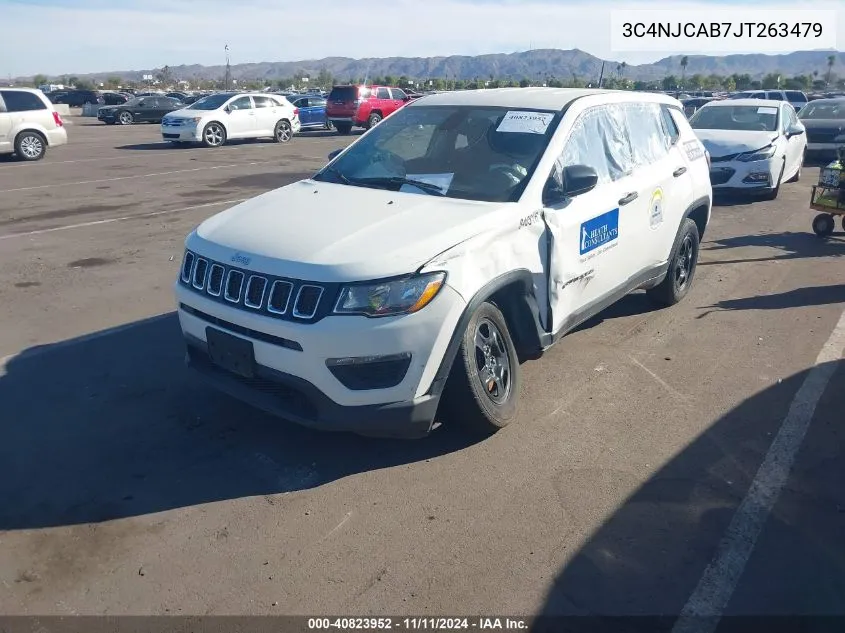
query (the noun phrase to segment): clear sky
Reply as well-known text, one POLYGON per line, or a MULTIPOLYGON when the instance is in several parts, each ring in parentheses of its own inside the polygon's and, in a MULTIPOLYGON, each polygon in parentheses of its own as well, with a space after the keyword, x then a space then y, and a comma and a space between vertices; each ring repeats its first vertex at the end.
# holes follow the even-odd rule
MULTIPOLYGON (((0 0, 0 76, 81 73, 155 68, 183 64, 222 64, 225 44, 229 44, 232 63, 316 59, 329 56, 360 57, 416 56, 513 52, 537 48, 581 49, 603 58, 635 64, 654 61, 668 55, 704 53, 696 40, 679 41, 673 51, 621 52, 611 46, 611 11, 618 9, 664 9, 668 20, 682 7, 705 11, 701 15, 726 17, 725 11, 760 8, 756 19, 764 20, 772 8, 796 9, 800 3, 775 0, 710 0, 665 2, 604 0, 385 0, 181 0, 0 0)), ((845 51, 845 0, 815 0, 805 3, 808 9, 838 9, 836 24, 837 48, 845 51)))

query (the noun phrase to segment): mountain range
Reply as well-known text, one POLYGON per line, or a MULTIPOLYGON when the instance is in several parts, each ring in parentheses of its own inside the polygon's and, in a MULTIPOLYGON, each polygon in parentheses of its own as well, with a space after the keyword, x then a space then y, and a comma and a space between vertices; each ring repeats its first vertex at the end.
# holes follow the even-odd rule
MULTIPOLYGON (((292 77, 300 73, 314 77, 322 70, 328 71, 337 82, 390 75, 395 77, 461 79, 465 80, 490 78, 519 80, 554 77, 564 81, 574 78, 598 78, 604 60, 580 50, 538 49, 508 54, 491 54, 474 56, 396 57, 356 59, 341 57, 332 57, 316 60, 248 63, 231 65, 232 78, 239 80, 275 80, 292 77)), ((833 51, 804 51, 777 55, 755 54, 739 54, 724 56, 689 55, 686 75, 702 74, 709 75, 749 74, 754 79, 770 73, 779 73, 785 77, 816 72, 823 78, 827 72, 828 57, 833 53, 836 57, 833 70, 841 76, 845 73, 845 53, 833 51)), ((650 64, 626 65, 623 76, 634 80, 655 81, 672 74, 680 75, 682 55, 674 55, 650 64)), ((224 77, 225 66, 181 65, 169 67, 173 77, 182 80, 215 80, 224 77)), ((141 81, 146 74, 155 74, 157 69, 101 72, 78 76, 82 78, 101 81, 108 77, 117 77, 126 81, 141 81)), ((617 61, 605 60, 605 73, 617 73, 617 61)))

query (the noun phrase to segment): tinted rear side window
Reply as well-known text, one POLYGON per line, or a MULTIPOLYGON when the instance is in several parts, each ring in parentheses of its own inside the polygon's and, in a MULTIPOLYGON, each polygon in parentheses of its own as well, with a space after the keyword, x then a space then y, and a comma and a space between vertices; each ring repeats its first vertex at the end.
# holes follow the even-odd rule
POLYGON ((358 97, 358 88, 354 86, 349 86, 347 87, 336 87, 332 89, 329 99, 332 101, 355 101, 358 97))
POLYGON ((44 110, 48 108, 37 95, 28 92, 8 91, 0 91, 6 106, 7 112, 19 112, 39 110, 44 110))

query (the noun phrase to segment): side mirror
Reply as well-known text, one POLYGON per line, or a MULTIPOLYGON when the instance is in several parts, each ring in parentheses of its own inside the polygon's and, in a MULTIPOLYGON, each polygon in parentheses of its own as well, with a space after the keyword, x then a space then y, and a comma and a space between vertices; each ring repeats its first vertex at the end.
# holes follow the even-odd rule
POLYGON ((590 191, 595 188, 598 182, 598 175, 594 168, 586 165, 572 165, 564 168, 562 176, 563 186, 559 185, 554 178, 550 178, 544 193, 544 204, 554 204, 590 191))
POLYGON ((790 137, 802 135, 805 133, 805 128, 799 125, 795 125, 788 128, 786 134, 787 138, 792 138, 790 137))
POLYGON ((232 108, 228 105, 224 107, 224 110, 225 112, 230 114, 232 112, 232 108))
POLYGON ((339 155, 343 150, 344 149, 338 149, 329 153, 328 156, 329 161, 331 161, 339 155))

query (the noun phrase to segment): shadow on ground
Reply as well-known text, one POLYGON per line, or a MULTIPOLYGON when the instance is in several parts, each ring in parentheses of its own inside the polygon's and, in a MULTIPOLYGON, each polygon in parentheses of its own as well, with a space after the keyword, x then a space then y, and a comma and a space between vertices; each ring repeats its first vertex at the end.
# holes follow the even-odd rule
MULTIPOLYGON (((750 397, 715 422, 619 505, 614 490, 624 490, 630 474, 601 468, 564 470, 558 491, 566 508, 586 489, 613 508, 600 528, 588 536, 579 550, 572 553, 550 587, 535 631, 669 632, 717 550, 719 543, 781 426, 793 398, 808 377, 809 370, 790 376, 750 397)), ((839 631, 845 610, 845 562, 841 545, 845 527, 845 491, 840 484, 845 478, 845 434, 841 413, 845 405, 845 365, 841 362, 821 366, 833 376, 823 395, 786 484, 758 536, 751 531, 742 533, 757 542, 744 567, 733 567, 738 581, 718 631, 839 631), (838 620, 771 621, 745 620, 737 616, 785 616, 838 615, 838 620)), ((572 522, 563 523, 560 530, 573 530, 572 522)), ((712 631, 706 627, 690 629, 712 631)))
POLYGON ((784 232, 737 236, 710 241, 702 249, 702 253, 706 258, 699 262, 699 266, 753 262, 845 256, 845 234, 835 234, 825 239, 821 239, 812 232, 810 224, 813 216, 808 213, 807 218, 808 233, 784 232), (727 259, 710 260, 710 256, 723 251, 738 248, 774 249, 775 253, 767 252, 760 253, 761 256, 739 257, 731 257, 727 259))
POLYGON ((781 293, 761 295, 736 299, 723 300, 712 306, 706 306, 711 310, 701 314, 696 318, 702 318, 715 311, 764 310, 779 310, 799 307, 818 306, 845 303, 845 284, 829 286, 812 286, 799 288, 781 293))
POLYGON ((0 530, 36 528, 104 521, 227 499, 281 493, 315 487, 352 474, 419 461, 468 447, 472 440, 441 426, 426 439, 415 441, 372 440, 349 435, 311 431, 263 414, 210 389, 184 367, 184 348, 176 315, 169 314, 83 338, 28 350, 6 362, 5 375, 0 364, 0 400, 3 404, 0 437, 0 530))

